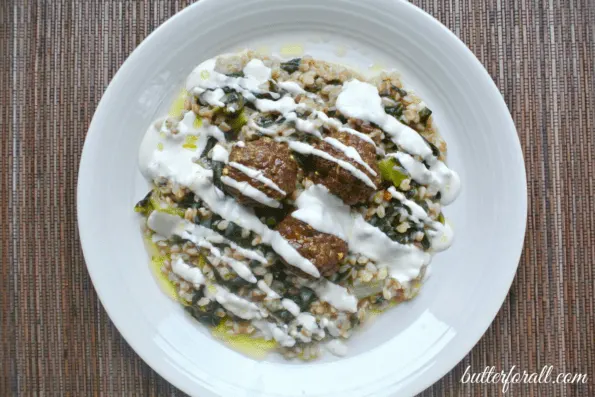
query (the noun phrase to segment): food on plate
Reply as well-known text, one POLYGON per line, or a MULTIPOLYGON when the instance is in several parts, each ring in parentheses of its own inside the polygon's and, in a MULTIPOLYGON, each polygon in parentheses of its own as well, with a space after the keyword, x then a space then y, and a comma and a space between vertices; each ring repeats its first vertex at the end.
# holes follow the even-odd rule
POLYGON ((168 116, 153 123, 143 139, 139 156, 141 170, 153 187, 134 209, 143 217, 143 231, 154 253, 153 259, 190 315, 220 334, 249 336, 248 340, 266 340, 288 358, 315 359, 324 349, 341 356, 347 352, 344 342, 371 313, 415 297, 433 255, 451 245, 453 233, 441 210, 455 199, 460 187, 459 176, 446 166, 446 144, 437 132, 430 108, 410 90, 406 90, 395 73, 383 73, 368 80, 349 68, 307 57, 283 60, 248 52, 220 56, 201 63, 187 78, 185 90, 168 116))

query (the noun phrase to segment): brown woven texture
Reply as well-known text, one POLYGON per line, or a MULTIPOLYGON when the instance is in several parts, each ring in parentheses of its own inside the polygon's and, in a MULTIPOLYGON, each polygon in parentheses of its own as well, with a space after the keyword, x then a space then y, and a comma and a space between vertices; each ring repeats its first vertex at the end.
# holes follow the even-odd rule
MULTIPOLYGON (((0 396, 22 395, 73 396, 183 395, 146 365, 123 340, 99 302, 88 275, 80 247, 76 223, 75 194, 78 163, 89 122, 105 88, 128 54, 154 29, 189 2, 172 0, 116 1, 1 1, 0 8, 0 203, 1 267, 0 290, 0 396)), ((460 379, 467 365, 476 373, 493 364, 500 371, 513 367, 536 372, 546 365, 554 365, 554 372, 588 373, 588 385, 512 385, 508 396, 595 396, 595 226, 594 183, 595 123, 595 3, 591 0, 420 0, 414 2, 444 23, 472 49, 501 89, 518 129, 528 171, 529 213, 524 253, 511 291, 494 322, 476 347, 447 375, 421 395, 426 396, 502 396, 501 385, 461 384, 460 379)))

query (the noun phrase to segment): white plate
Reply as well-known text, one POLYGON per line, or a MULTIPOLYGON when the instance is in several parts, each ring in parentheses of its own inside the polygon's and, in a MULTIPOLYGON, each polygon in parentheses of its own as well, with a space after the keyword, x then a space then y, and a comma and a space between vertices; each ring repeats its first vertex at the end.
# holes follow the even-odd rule
POLYGON ((153 33, 132 53, 113 79, 99 105, 88 132, 81 161, 78 184, 78 210, 80 237, 89 271, 101 301, 120 332, 141 357, 162 376, 187 393, 201 397, 222 396, 402 396, 414 394, 431 385, 459 362, 485 332, 501 305, 514 276, 522 248, 526 218, 526 185, 524 164, 515 128, 502 98, 486 71, 463 43, 436 20, 408 3, 398 1, 282 0, 202 0, 173 17, 153 33), (330 357, 311 363, 287 363, 273 357, 260 362, 244 356, 213 340, 202 326, 185 316, 180 306, 163 295, 150 271, 133 204, 145 195, 147 187, 137 168, 137 152, 142 136, 153 119, 165 113, 172 98, 178 93, 186 76, 196 64, 215 55, 247 47, 292 55, 302 50, 314 56, 370 71, 371 64, 398 68, 406 82, 428 103, 449 146, 449 164, 461 174, 463 190, 457 201, 445 211, 455 227, 456 241, 451 249, 434 257, 432 275, 417 298, 384 314, 349 341, 350 355, 342 360, 330 357))

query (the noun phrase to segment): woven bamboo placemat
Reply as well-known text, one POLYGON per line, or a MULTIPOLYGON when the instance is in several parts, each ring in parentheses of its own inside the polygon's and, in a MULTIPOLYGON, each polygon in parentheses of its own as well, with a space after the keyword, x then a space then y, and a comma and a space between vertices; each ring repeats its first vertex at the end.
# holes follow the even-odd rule
MULTIPOLYGON (((187 1, 154 0, 134 1, 11 1, 3 0, 0 5, 0 149, 0 256, 2 262, 0 284, 0 395, 80 396, 183 395, 143 363, 120 336, 99 303, 86 270, 79 243, 75 215, 75 193, 77 170, 86 130, 101 95, 119 66, 140 41, 170 16, 187 5, 187 1)), ((594 160, 595 146, 595 5, 592 0, 417 0, 417 4, 444 23, 468 45, 486 67, 505 98, 517 126, 528 171, 529 214, 524 253, 512 289, 494 323, 471 353, 451 372, 421 395, 426 396, 502 396, 501 385, 461 384, 459 380, 468 365, 476 373, 493 364, 499 370, 517 368, 536 372, 546 365, 553 365, 556 372, 588 373, 588 385, 513 385, 508 396, 595 396, 595 204, 594 160)))

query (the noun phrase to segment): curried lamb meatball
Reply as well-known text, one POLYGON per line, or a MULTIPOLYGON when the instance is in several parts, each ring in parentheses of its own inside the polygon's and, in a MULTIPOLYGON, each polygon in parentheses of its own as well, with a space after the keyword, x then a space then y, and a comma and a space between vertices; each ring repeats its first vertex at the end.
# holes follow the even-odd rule
MULTIPOLYGON (((314 172, 312 178, 315 183, 319 183, 324 185, 328 188, 330 192, 341 198, 347 205, 351 205, 367 201, 370 196, 375 190, 350 172, 337 164, 321 157, 314 157, 313 162, 314 172)), ((355 135, 343 132, 334 131, 327 136, 335 139, 344 145, 355 149, 365 163, 374 171, 375 175, 368 169, 326 141, 318 141, 314 146, 328 153, 334 157, 348 162, 367 175, 373 183, 377 186, 381 183, 381 179, 376 160, 376 149, 372 144, 355 135)))
POLYGON ((337 272, 339 268, 339 262, 344 258, 348 251, 347 243, 334 235, 320 232, 311 227, 311 226, 289 215, 277 226, 277 231, 304 257, 312 262, 323 276, 327 277, 337 272))
POLYGON ((269 138, 261 138, 253 141, 246 142, 241 146, 235 145, 229 156, 229 161, 222 171, 222 175, 241 183, 246 182, 267 196, 272 205, 267 205, 248 197, 232 186, 224 185, 225 189, 231 194, 235 196, 238 202, 248 205, 262 207, 275 207, 277 203, 295 190, 298 166, 286 144, 277 142, 269 138))

